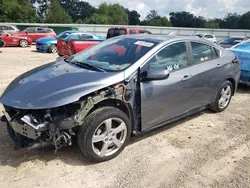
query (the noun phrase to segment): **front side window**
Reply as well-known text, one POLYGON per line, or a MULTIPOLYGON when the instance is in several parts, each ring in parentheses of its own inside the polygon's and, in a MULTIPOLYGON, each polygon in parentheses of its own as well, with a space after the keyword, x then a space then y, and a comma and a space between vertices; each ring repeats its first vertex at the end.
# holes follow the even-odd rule
POLYGON ((88 40, 93 39, 93 36, 86 34, 81 34, 80 36, 80 40, 88 40))
POLYGON ((28 29, 24 30, 24 32, 31 33, 36 33, 36 28, 26 28, 28 29))
POLYGON ((194 61, 194 64, 196 64, 206 61, 214 59, 218 57, 218 55, 215 48, 212 47, 208 45, 201 43, 195 42, 191 42, 192 52, 193 57, 194 61))
POLYGON ((150 70, 153 69, 168 69, 170 73, 171 72, 175 70, 181 69, 187 67, 188 65, 187 51, 186 44, 185 42, 179 42, 170 45, 166 47, 159 52, 151 59, 149 61, 150 70))
POLYGON ((71 35, 66 39, 70 41, 80 40, 80 34, 73 34, 71 35))
POLYGON ((107 40, 94 46, 83 51, 69 58, 69 62, 77 62, 80 64, 89 64, 103 69, 109 72, 114 72, 123 70, 133 64, 143 56, 154 47, 158 44, 158 42, 146 40, 140 40, 132 38, 112 38, 114 39, 107 40))

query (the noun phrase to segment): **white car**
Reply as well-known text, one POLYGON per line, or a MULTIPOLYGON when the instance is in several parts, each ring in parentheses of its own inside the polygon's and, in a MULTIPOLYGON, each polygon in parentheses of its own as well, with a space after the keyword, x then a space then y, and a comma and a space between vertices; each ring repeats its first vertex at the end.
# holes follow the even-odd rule
POLYGON ((211 34, 198 34, 200 33, 196 34, 196 37, 197 35, 200 39, 201 38, 211 41, 215 43, 217 43, 217 40, 215 36, 211 34))
POLYGON ((7 33, 15 33, 19 31, 20 31, 16 26, 10 25, 0 25, 0 31, 3 31, 7 33))

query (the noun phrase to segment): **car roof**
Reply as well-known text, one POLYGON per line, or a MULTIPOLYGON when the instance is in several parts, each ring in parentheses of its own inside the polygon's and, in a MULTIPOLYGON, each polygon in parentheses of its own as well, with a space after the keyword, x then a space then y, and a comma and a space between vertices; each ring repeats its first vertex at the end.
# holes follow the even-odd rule
POLYGON ((156 35, 152 34, 150 35, 140 34, 137 34, 133 35, 124 35, 118 36, 116 37, 124 38, 128 38, 141 40, 145 40, 153 42, 161 43, 167 41, 188 40, 199 41, 204 43, 215 44, 212 42, 210 42, 206 40, 198 38, 195 36, 189 36, 171 35, 156 35))
POLYGON ((147 29, 139 28, 123 27, 111 27, 110 29, 109 27, 109 31, 111 29, 127 29, 140 30, 144 30, 149 31, 147 29))

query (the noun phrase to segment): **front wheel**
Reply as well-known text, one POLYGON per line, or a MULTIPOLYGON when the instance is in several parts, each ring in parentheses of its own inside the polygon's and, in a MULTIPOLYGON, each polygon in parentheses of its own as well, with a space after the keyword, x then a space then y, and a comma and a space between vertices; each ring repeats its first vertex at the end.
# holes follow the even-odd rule
POLYGON ((29 45, 27 40, 20 40, 19 44, 21 48, 22 47, 24 48, 27 47, 29 45))
POLYGON ((57 49, 56 45, 53 44, 49 46, 48 51, 50 53, 57 53, 57 49))
POLYGON ((112 107, 104 107, 94 111, 88 116, 85 119, 84 123, 79 130, 77 137, 78 141, 78 145, 85 157, 94 162, 103 162, 111 159, 115 157, 120 154, 125 147, 130 137, 131 133, 131 128, 130 121, 126 114, 120 110, 116 108, 112 107))
POLYGON ((222 85, 217 95, 216 99, 214 103, 210 108, 212 111, 217 112, 221 112, 225 110, 228 106, 231 100, 233 92, 233 87, 231 82, 229 81, 225 81, 222 85))

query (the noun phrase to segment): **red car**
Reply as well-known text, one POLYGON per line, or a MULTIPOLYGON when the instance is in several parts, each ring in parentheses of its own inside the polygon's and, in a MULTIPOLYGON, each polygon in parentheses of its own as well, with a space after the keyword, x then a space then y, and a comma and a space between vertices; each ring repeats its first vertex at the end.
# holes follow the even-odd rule
POLYGON ((121 35, 139 34, 153 34, 149 31, 144 29, 137 28, 133 28, 119 27, 112 27, 114 28, 109 28, 108 32, 107 33, 107 37, 106 37, 107 39, 121 35))
POLYGON ((4 42, 4 46, 15 46, 26 47, 30 45, 32 45, 32 40, 29 38, 25 36, 17 36, 2 32, 0 32, 0 36, 4 42))
POLYGON ((20 36, 24 36, 28 37, 33 41, 31 42, 35 42, 37 39, 48 36, 52 36, 52 37, 56 36, 56 34, 53 29, 49 28, 41 27, 30 27, 21 32, 14 33, 13 35, 20 36))
POLYGON ((88 33, 82 32, 78 31, 80 32, 75 32, 68 35, 66 38, 57 40, 57 52, 59 56, 69 56, 74 55, 74 54, 86 49, 98 43, 99 43, 106 39, 105 38, 96 36, 88 33))

